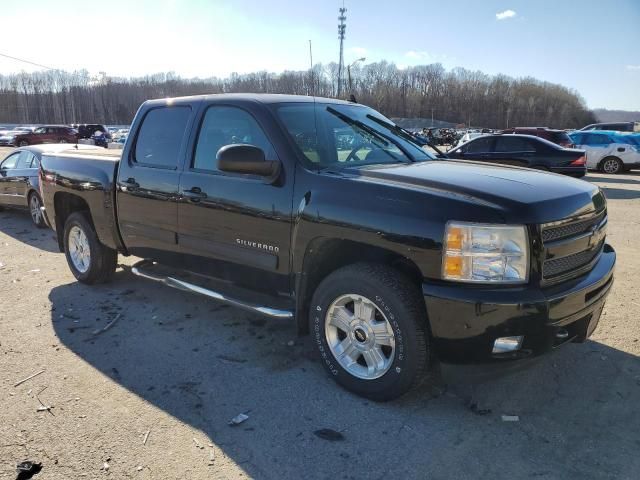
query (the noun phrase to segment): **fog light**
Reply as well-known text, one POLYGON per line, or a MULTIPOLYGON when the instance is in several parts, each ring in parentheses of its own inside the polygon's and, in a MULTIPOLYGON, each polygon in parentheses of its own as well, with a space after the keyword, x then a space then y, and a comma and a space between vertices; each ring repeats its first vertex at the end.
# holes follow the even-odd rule
POLYGON ((524 336, 512 336, 510 337, 500 337, 495 340, 492 352, 494 354, 499 354, 511 352, 518 350, 521 348, 522 343, 524 336))

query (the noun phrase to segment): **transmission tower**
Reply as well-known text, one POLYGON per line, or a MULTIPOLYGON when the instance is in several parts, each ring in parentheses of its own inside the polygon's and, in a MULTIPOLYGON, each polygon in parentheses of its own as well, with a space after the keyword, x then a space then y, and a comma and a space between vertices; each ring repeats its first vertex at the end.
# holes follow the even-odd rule
POLYGON ((341 97, 342 89, 342 80, 344 68, 343 45, 345 36, 346 24, 346 17, 345 13, 347 10, 344 6, 339 9, 339 14, 338 18, 339 22, 338 27, 338 35, 340 43, 339 58, 338 73, 337 96, 339 98, 341 97))

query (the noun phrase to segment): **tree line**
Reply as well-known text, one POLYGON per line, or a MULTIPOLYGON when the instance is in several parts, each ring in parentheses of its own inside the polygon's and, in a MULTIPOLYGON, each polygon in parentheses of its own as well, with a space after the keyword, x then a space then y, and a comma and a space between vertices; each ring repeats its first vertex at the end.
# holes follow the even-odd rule
MULTIPOLYGON (((513 78, 503 75, 490 75, 461 68, 447 70, 440 64, 423 65, 400 69, 393 63, 382 61, 351 68, 350 75, 343 80, 343 96, 354 95, 359 103, 368 105, 390 117, 435 119, 460 124, 493 128, 504 128, 510 126, 547 126, 557 128, 578 128, 595 121, 594 115, 577 92, 561 85, 538 80, 534 78, 513 78)), ((233 74, 225 78, 190 79, 182 78, 171 72, 136 78, 110 77, 102 73, 94 77, 84 70, 71 73, 56 70, 5 75, 0 75, 0 123, 86 123, 129 124, 139 105, 146 99, 210 93, 244 92, 259 93, 279 93, 336 97, 338 89, 338 65, 331 63, 326 65, 318 64, 306 71, 286 71, 281 73, 259 72, 244 74, 233 74)))

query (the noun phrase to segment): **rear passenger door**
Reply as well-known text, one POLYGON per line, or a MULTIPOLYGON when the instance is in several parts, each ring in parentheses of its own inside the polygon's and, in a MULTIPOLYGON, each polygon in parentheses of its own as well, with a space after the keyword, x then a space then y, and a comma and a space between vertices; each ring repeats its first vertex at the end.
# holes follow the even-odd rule
POLYGON ((37 163, 34 154, 26 150, 21 150, 13 175, 13 184, 14 192, 16 196, 15 201, 17 206, 28 206, 27 196, 29 192, 30 184, 30 178, 37 174, 32 167, 34 163, 37 163))
POLYGON ((491 152, 494 139, 495 138, 486 136, 487 137, 480 137, 465 144, 461 149, 462 154, 460 158, 467 160, 480 161, 490 161, 491 157, 491 152))
POLYGON ((492 161, 503 164, 526 167, 530 167, 536 165, 536 152, 531 140, 523 137, 508 135, 504 135, 496 138, 493 148, 492 155, 492 161))
POLYGON ((180 248, 185 255, 185 264, 188 269, 206 275, 226 280, 256 290, 272 293, 289 291, 289 261, 291 222, 292 183, 293 173, 287 174, 287 164, 283 161, 282 181, 269 185, 261 177, 223 172, 218 169, 216 154, 221 147, 231 144, 251 144, 262 149, 267 160, 277 160, 279 157, 267 132, 274 127, 272 121, 258 121, 261 110, 251 112, 237 105, 211 104, 203 113, 191 160, 186 166, 180 182, 181 199, 178 208, 180 248))
POLYGON ((140 257, 153 259, 169 265, 180 264, 177 241, 177 216, 178 186, 193 114, 197 108, 197 103, 181 103, 172 105, 160 105, 149 108, 143 115, 135 130, 136 136, 125 151, 119 166, 116 193, 118 221, 124 243, 130 253, 140 257))

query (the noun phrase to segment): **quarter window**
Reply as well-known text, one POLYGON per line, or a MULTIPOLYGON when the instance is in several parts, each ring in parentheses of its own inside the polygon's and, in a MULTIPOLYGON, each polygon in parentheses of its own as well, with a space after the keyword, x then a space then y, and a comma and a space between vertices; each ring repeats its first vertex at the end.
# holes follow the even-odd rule
POLYGON ((276 155, 274 150, 266 135, 255 119, 246 111, 236 107, 224 106, 212 106, 207 109, 200 129, 192 165, 194 169, 210 171, 218 171, 216 155, 219 149, 226 145, 237 144, 249 144, 260 148, 264 151, 266 159, 274 159, 276 155))
POLYGON ((32 163, 33 159, 33 155, 29 152, 25 150, 24 150, 19 153, 19 157, 16 164, 16 169, 22 169, 31 168, 32 163))
POLYGON ((134 155, 134 160, 138 163, 156 167, 176 169, 179 161, 178 157, 185 134, 187 125, 191 112, 190 107, 176 106, 174 107, 163 107, 150 110, 145 116, 140 129, 136 143, 134 155))

